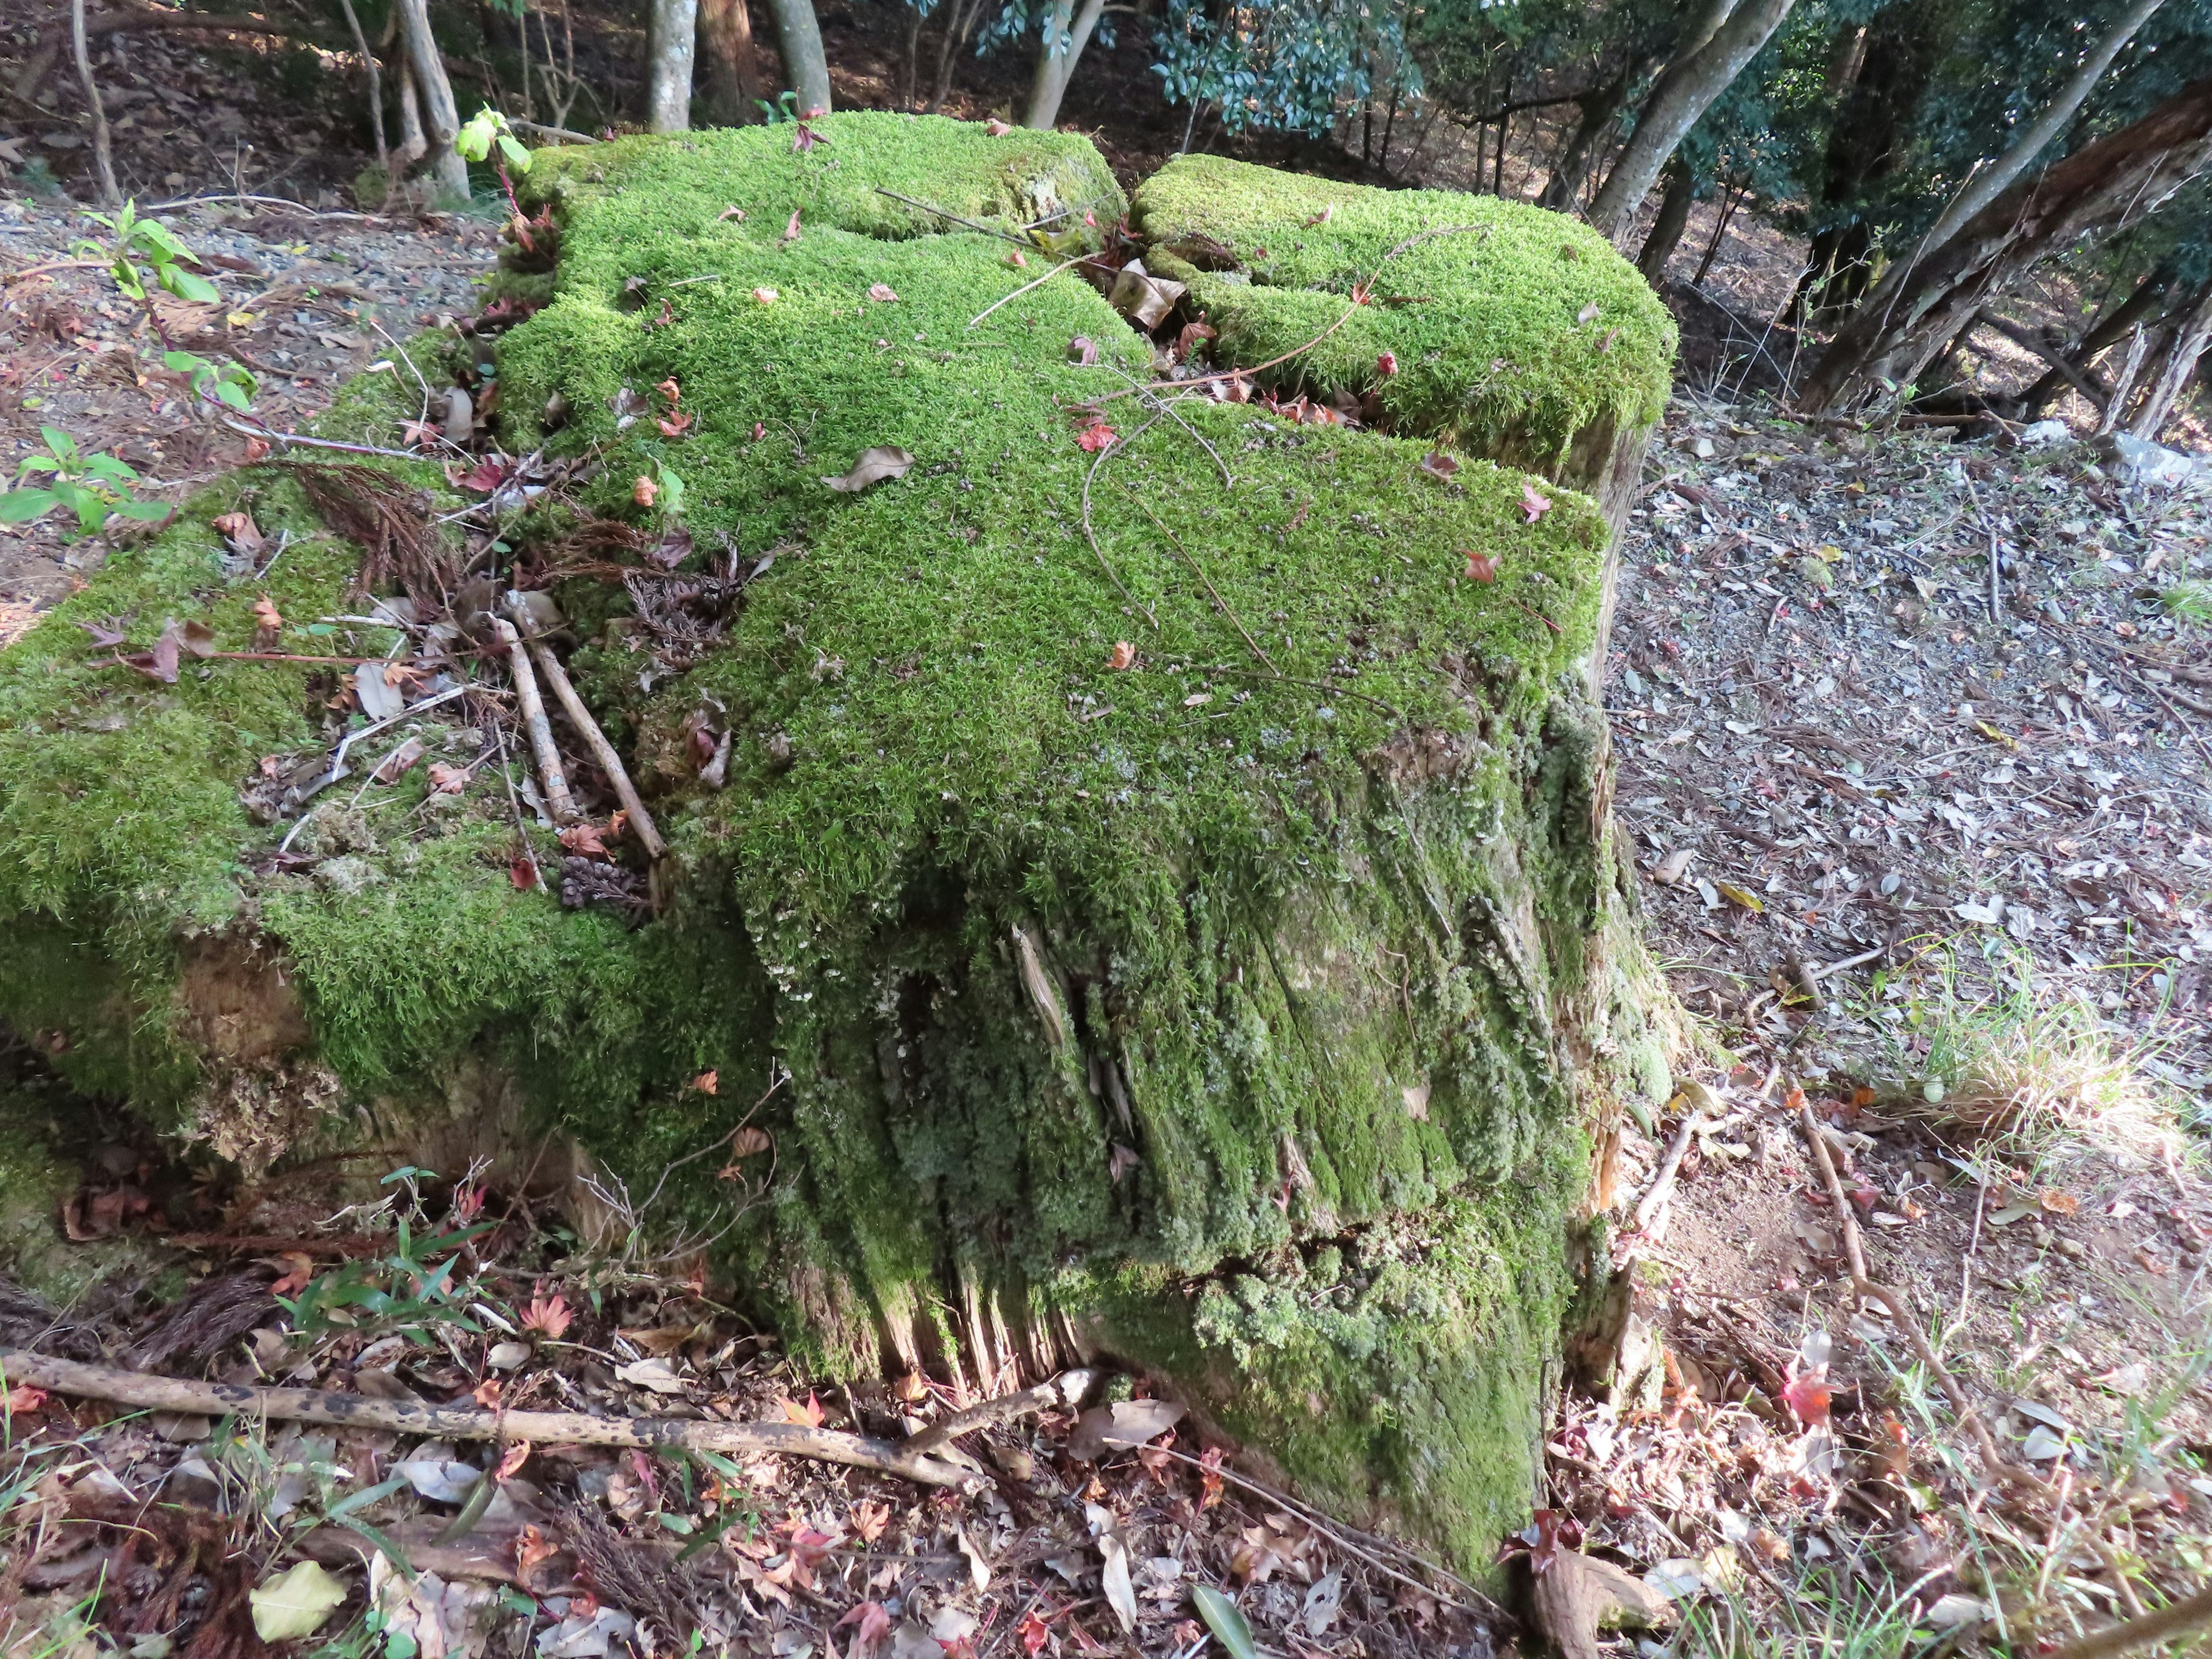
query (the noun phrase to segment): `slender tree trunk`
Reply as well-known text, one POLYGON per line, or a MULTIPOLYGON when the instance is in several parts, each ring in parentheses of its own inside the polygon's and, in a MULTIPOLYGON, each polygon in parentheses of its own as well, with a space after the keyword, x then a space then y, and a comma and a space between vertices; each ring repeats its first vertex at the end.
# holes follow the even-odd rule
POLYGON ((1048 17, 1046 37, 1039 47, 1028 108, 1022 124, 1034 129, 1050 130, 1056 124, 1060 109, 1076 66, 1104 9, 1104 0, 1083 0, 1079 12, 1075 9, 1075 0, 1056 0, 1048 17))
POLYGON ((651 0, 648 40, 647 126, 655 134, 688 131, 695 64, 698 0, 651 0))
POLYGON ((2124 363, 2097 428, 2097 436, 2106 435, 2116 429, 2122 419, 2131 396, 2147 353, 2148 332, 2139 324, 2132 331, 2124 363))
MULTIPOLYGON (((2095 358, 2127 335, 2130 330, 2164 304, 2174 279, 2172 267, 2161 265, 2142 281, 2122 304, 2098 320, 2072 350, 2071 365, 2076 374, 2096 385, 2091 365, 2095 358)), ((2026 416, 2033 417, 2061 396, 2074 381, 2074 376, 2056 367, 2024 392, 2021 399, 2026 416)), ((2110 392, 2100 386, 2095 395, 2100 405, 2109 402, 2110 392)))
MULTIPOLYGON (((1492 174, 1492 194, 1502 198, 1504 167, 1509 138, 1511 117, 1510 112, 1501 115, 1497 125, 1497 136, 1492 174)), ((1508 81, 1506 102, 1510 102, 1510 84, 1508 81)))
POLYGON ((2195 303, 2178 315, 2169 329, 2160 366, 2129 426, 2133 435, 2154 442, 2166 423, 2177 400, 2196 372, 2197 363, 2212 338, 2212 286, 2206 287, 2195 298, 2195 303))
POLYGON ((1616 243, 1627 233, 1644 198, 1684 137, 1765 45, 1792 10, 1796 0, 1743 0, 1700 48, 1670 68, 1639 112, 1634 132, 1589 212, 1591 225, 1616 243))
POLYGON ((415 165, 428 154, 428 142, 421 119, 420 100, 410 65, 403 57, 399 65, 399 103, 400 143, 396 152, 401 171, 415 165))
POLYGON ((1668 163, 1667 187, 1653 225, 1638 255, 1638 265, 1648 283, 1656 289, 1662 286, 1668 262, 1680 242, 1699 180, 1679 154, 1668 163))
POLYGON ((1714 231, 1692 279, 1692 288, 1701 287, 1723 243, 1728 228, 1736 210, 1750 192, 1747 185, 1736 188, 1728 196, 1716 221, 1714 231))
POLYGON ((970 42, 982 0, 950 0, 946 7, 945 33, 939 47, 934 88, 927 112, 934 112, 941 108, 951 94, 956 76, 957 58, 970 42))
POLYGON ((2043 111, 1995 161, 1972 175, 1949 202, 1919 243, 1917 258, 1925 258, 1940 248, 2009 186, 2071 120, 2119 51, 2160 6, 2164 0, 2134 0, 2112 29, 2103 37, 2043 111))
POLYGON ((90 58, 86 28, 85 0, 71 0, 72 42, 76 64, 92 124, 94 155, 103 202, 111 206, 119 204, 122 199, 113 172, 110 131, 90 58))
POLYGON ((786 73, 795 93, 799 115, 810 119, 830 112, 831 92, 826 56, 812 0, 768 0, 775 20, 786 73))
POLYGON ((431 26, 427 0, 398 0, 402 40, 428 131, 428 159, 442 196, 451 201, 466 202, 470 193, 466 164, 453 144, 459 126, 454 97, 431 26))
MULTIPOLYGON (((381 104, 380 71, 375 55, 371 52, 351 0, 340 0, 346 20, 365 66, 368 84, 368 101, 378 168, 390 179, 391 172, 381 104)), ((527 63, 527 43, 526 35, 525 59, 527 63)))
POLYGON ((1801 404, 1818 412, 1834 412, 1863 399, 1882 380, 1910 384, 1975 310, 2012 288, 2042 260, 2082 239, 2147 215, 2212 164, 2212 79, 2193 83, 2126 128, 2093 140, 2034 179, 2016 181, 1938 249, 1895 280, 1887 277, 1838 332, 1806 386, 1801 404))
POLYGON ((747 0, 699 0, 698 40, 704 69, 706 114, 719 125, 733 125, 758 121, 762 87, 747 0))
POLYGON ((1573 207, 1591 149, 1601 132, 1608 126, 1626 100, 1635 75, 1633 70, 1625 70, 1620 76, 1577 99, 1578 119, 1555 161, 1537 205, 1555 211, 1565 211, 1573 207))

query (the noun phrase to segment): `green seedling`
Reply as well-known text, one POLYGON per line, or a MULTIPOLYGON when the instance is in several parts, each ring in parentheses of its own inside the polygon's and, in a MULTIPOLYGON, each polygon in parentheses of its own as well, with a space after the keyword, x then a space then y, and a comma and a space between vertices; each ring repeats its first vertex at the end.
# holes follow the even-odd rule
POLYGON ((113 232, 112 246, 89 240, 76 243, 76 252, 107 261, 118 289, 136 301, 147 302, 148 273, 140 262, 149 267, 153 282, 178 298, 198 303, 215 304, 220 297, 216 287, 205 278, 184 268, 185 263, 199 264, 198 258, 175 234, 155 220, 139 218, 133 202, 127 202, 113 216, 94 214, 88 216, 113 232))
POLYGON ((454 136, 455 149, 466 160, 477 162, 487 161, 495 147, 517 173, 527 173, 532 164, 532 152, 514 134, 505 116, 487 104, 454 136))
POLYGON ((72 436, 58 428, 41 427, 47 450, 27 458, 18 468, 16 487, 0 494, 0 523, 22 523, 39 519, 59 507, 75 514, 78 536, 99 534, 112 515, 151 523, 166 520, 173 510, 164 504, 135 500, 132 491, 140 477, 131 466, 108 453, 85 455, 72 436))
POLYGON ((193 353, 173 349, 163 355, 164 366, 174 372, 189 375, 191 389, 198 397, 215 400, 242 413, 250 411, 252 399, 258 392, 258 378, 235 362, 217 365, 193 353))

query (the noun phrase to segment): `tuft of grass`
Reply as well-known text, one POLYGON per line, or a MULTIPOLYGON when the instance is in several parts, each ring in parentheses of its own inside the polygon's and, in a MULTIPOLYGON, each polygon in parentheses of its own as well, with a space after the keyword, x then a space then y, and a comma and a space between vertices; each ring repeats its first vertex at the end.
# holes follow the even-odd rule
POLYGON ((2189 579, 2173 582, 2162 589, 2160 595, 2160 602, 2169 613, 2184 621, 2200 623, 2212 622, 2212 581, 2189 579))
POLYGON ((2148 1160, 2171 1149, 2178 1133, 2172 1106, 2142 1067, 2154 1045, 2112 1030, 2092 1005, 2075 994, 2052 994, 2039 983, 2024 951, 1996 964, 1995 983, 1985 988, 1969 981, 1951 948, 1933 949, 1909 981, 1875 980, 1866 1014, 1887 1050, 1884 1066, 1896 1082, 1893 1104, 1936 1127, 2043 1162, 2068 1163, 2092 1147, 2148 1160))

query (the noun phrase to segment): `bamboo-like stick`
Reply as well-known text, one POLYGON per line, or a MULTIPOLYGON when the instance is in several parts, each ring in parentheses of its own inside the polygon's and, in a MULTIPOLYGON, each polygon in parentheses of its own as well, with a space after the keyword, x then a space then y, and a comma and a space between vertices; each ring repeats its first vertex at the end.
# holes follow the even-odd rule
POLYGON ((867 1437, 793 1423, 743 1423, 654 1418, 600 1418, 579 1413, 495 1410, 377 1399, 311 1389, 213 1383, 152 1376, 12 1349, 0 1349, 0 1389, 25 1383, 58 1393, 162 1412, 216 1416, 236 1413, 282 1420, 398 1431, 443 1439, 704 1449, 725 1454, 793 1455, 884 1473, 932 1486, 965 1487, 981 1478, 948 1462, 867 1437))
POLYGON ((556 823, 567 824, 580 816, 570 793, 527 652, 514 624, 495 616, 491 624, 508 657, 517 691, 519 710, 535 757, 550 810, 556 823))
MULTIPOLYGON (((616 750, 576 691, 556 655, 542 641, 532 640, 529 647, 539 670, 572 724, 576 727, 610 780, 629 817, 628 821, 651 857, 657 860, 665 855, 667 847, 616 750)), ((526 616, 517 596, 509 595, 508 610, 520 626, 526 616)))

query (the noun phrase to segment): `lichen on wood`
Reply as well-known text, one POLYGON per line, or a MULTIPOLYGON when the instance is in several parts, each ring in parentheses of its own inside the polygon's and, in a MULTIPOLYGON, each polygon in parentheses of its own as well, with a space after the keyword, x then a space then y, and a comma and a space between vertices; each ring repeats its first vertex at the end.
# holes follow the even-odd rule
MULTIPOLYGON (((756 571, 725 635, 671 672, 620 592, 579 578, 557 589, 579 637, 568 669, 660 823, 664 913, 640 928, 514 885, 510 812, 494 769, 442 803, 416 773, 369 811, 318 817, 295 869, 240 799, 263 764, 314 746, 307 670, 227 662, 156 689, 91 664, 75 621, 119 615, 135 643, 187 612, 249 637, 256 587, 225 581, 208 517, 252 489, 257 513, 307 535, 268 586, 287 617, 336 610, 356 562, 280 474, 226 480, 0 659, 0 1017, 62 1029, 73 1076, 210 1134, 242 1084, 297 1102, 321 1078, 384 1123, 441 1109, 461 1070, 512 1077, 540 1115, 637 1184, 727 1133, 771 1076, 789 1073, 755 1119, 775 1149, 766 1199, 726 1231, 732 1190, 700 1159, 670 1183, 666 1226, 721 1232, 721 1261, 810 1361, 849 1373, 920 1364, 990 1386, 1094 1348, 1146 1366, 1285 1476, 1443 1542, 1471 1565, 1527 1504, 1540 1389, 1582 1270, 1589 1129, 1620 1092, 1664 1089, 1663 1036, 1629 933, 1609 824, 1605 729, 1585 680, 1603 625, 1608 527, 1576 455, 1638 446, 1664 393, 1673 332, 1632 270, 1567 221, 1456 197, 1353 191, 1190 162, 1143 186, 1129 230, 1166 263, 1162 226, 1211 223, 1245 271, 1190 270, 1222 369, 1278 355, 1341 313, 1378 263, 1391 276, 1279 389, 1374 395, 1373 429, 1290 422, 1255 404, 1120 394, 1155 377, 1153 348, 1073 271, 971 319, 1040 274, 1005 241, 898 198, 1011 231, 1044 219, 1056 252, 1103 245, 1127 204, 1082 138, 865 113, 826 119, 811 149, 775 126, 542 152, 526 187, 552 224, 501 282, 537 311, 497 350, 507 447, 599 458, 583 509, 638 520, 636 477, 679 473, 695 547, 756 571), (187 963, 244 939, 275 962, 298 1037, 280 1053, 227 1054, 186 996, 187 963), (904 475, 853 491, 826 484, 879 446, 915 457, 904 475), (672 380, 690 422, 673 434, 639 413, 672 380), (700 781, 700 733, 729 740, 719 787, 700 781), (40 961, 82 964, 65 991, 40 961)), ((388 374, 334 417, 350 435, 398 412, 388 374)), ((426 740, 473 759, 473 735, 434 722, 426 740)))

